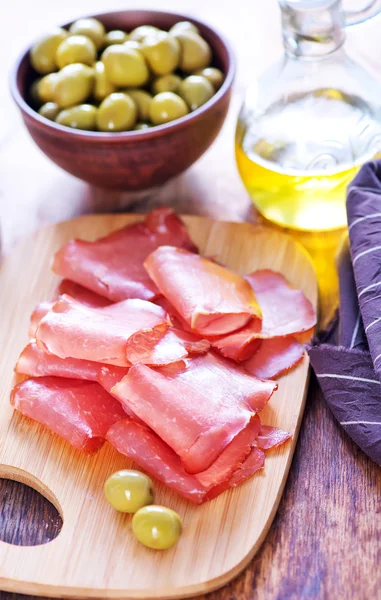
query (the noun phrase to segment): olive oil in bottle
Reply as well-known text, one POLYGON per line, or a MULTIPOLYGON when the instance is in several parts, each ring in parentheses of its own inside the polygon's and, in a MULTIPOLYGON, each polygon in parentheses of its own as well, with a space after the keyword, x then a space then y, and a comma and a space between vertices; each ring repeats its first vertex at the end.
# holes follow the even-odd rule
POLYGON ((246 122, 239 119, 236 134, 236 160, 241 178, 259 211, 268 219, 282 226, 305 230, 325 230, 343 227, 346 223, 345 200, 347 187, 361 165, 367 160, 374 158, 381 146, 381 128, 366 105, 359 98, 340 93, 335 90, 323 89, 297 96, 292 99, 288 98, 287 106, 279 104, 269 108, 259 121, 246 122))
POLYGON ((379 9, 377 2, 369 3, 366 10, 359 13, 345 13, 340 0, 279 0, 283 27, 284 56, 248 87, 238 119, 235 144, 237 166, 242 179, 258 210, 268 219, 282 226, 307 231, 333 230, 346 225, 345 199, 347 187, 362 164, 378 156, 381 149, 381 84, 360 65, 349 57, 344 50, 345 25, 375 14, 379 9))

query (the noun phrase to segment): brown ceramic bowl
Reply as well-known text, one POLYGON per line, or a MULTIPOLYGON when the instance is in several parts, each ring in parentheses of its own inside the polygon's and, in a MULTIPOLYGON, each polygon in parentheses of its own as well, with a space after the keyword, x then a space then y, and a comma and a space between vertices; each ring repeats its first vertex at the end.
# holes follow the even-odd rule
POLYGON ((93 15, 103 23, 107 30, 116 29, 130 30, 142 24, 150 24, 167 30, 178 21, 191 20, 198 28, 213 50, 213 64, 224 72, 225 78, 223 85, 207 103, 192 113, 173 122, 144 131, 115 133, 87 132, 63 127, 40 116, 27 102, 29 88, 36 75, 29 62, 29 49, 24 52, 11 73, 11 90, 28 131, 39 148, 54 162, 72 175, 99 187, 123 190, 137 190, 146 189, 162 184, 188 168, 208 149, 220 131, 228 110, 235 69, 235 62, 232 53, 224 39, 206 24, 183 15, 158 11, 128 10, 93 15))

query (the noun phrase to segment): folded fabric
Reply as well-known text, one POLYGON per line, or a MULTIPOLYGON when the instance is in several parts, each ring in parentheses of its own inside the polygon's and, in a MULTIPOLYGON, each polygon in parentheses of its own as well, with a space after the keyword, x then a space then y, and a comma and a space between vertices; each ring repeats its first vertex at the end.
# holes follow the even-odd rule
POLYGON ((339 337, 339 346, 317 341, 309 350, 311 362, 326 400, 336 418, 351 437, 376 464, 381 464, 381 162, 376 161, 364 165, 348 189, 347 206, 349 241, 342 250, 338 266, 340 284, 339 337))

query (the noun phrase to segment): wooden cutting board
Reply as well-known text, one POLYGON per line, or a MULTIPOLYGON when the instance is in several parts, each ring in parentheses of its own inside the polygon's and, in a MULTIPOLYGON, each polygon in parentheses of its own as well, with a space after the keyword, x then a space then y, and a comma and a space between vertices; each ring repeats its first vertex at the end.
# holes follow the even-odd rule
MULTIPOLYGON (((63 518, 63 528, 56 539, 42 546, 20 547, 0 542, 0 589, 22 593, 73 598, 182 598, 208 592, 226 583, 243 569, 258 550, 276 513, 295 447, 306 395, 309 367, 307 355, 295 370, 279 380, 279 389, 261 415, 265 423, 278 426, 293 433, 292 441, 266 455, 265 469, 241 486, 200 507, 192 505, 157 481, 156 486, 156 503, 165 505, 177 511, 183 520, 184 532, 178 544, 168 551, 153 551, 142 546, 132 537, 130 525, 131 517, 117 513, 106 502, 103 495, 103 483, 112 472, 134 465, 107 444, 96 456, 86 457, 42 426, 14 412, 8 401, 13 382, 13 366, 26 341, 30 313, 38 302, 51 297, 58 281, 49 268, 53 252, 74 236, 91 240, 141 218, 136 215, 98 215, 82 217, 42 229, 32 237, 24 239, 1 266, 0 274, 1 306, 0 338, 1 342, 0 375, 0 477, 21 481, 38 490, 54 504, 63 518)), ((270 268, 282 272, 293 285, 300 287, 316 307, 317 285, 313 267, 305 251, 289 237, 279 232, 248 224, 218 222, 199 217, 185 217, 190 233, 204 255, 213 257, 242 274, 260 268, 270 268)))

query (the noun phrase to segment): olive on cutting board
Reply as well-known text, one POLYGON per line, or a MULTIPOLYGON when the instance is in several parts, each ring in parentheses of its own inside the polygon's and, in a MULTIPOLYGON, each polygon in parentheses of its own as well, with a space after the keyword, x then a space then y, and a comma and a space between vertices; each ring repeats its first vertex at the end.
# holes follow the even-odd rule
POLYGON ((152 505, 145 506, 136 512, 132 520, 132 530, 136 538, 144 545, 150 548, 160 550, 169 549, 177 542, 181 535, 182 531, 182 524, 179 516, 175 511, 163 506, 152 505))
POLYGON ((140 509, 145 506, 153 503, 154 497, 153 481, 146 475, 139 471, 129 470, 125 469, 114 473, 107 479, 104 488, 105 497, 112 507, 121 512, 130 513, 135 513, 140 509))
POLYGON ((212 50, 195 25, 188 21, 178 21, 167 32, 149 24, 143 24, 130 31, 119 29, 106 30, 102 22, 95 18, 81 18, 72 23, 68 29, 56 28, 39 39, 30 50, 30 61, 38 76, 29 88, 29 97, 32 105, 42 117, 55 121, 61 125, 87 131, 91 130, 105 132, 142 131, 180 119, 205 104, 223 84, 224 74, 212 62, 212 50))

